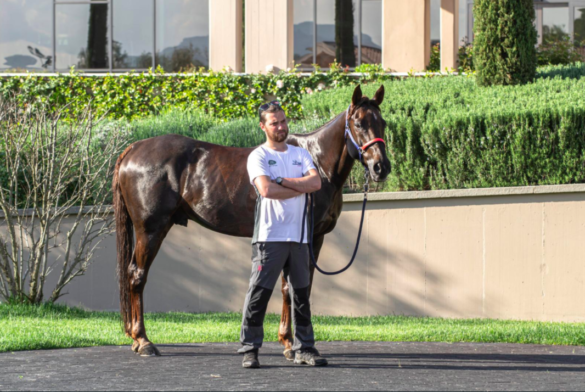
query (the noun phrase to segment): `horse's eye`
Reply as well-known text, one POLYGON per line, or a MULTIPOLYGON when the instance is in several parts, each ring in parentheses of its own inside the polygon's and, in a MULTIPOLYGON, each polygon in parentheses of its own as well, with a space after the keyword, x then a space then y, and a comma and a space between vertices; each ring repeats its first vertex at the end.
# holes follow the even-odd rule
POLYGON ((354 126, 357 128, 361 128, 362 126, 361 122, 359 121, 354 121, 354 126))

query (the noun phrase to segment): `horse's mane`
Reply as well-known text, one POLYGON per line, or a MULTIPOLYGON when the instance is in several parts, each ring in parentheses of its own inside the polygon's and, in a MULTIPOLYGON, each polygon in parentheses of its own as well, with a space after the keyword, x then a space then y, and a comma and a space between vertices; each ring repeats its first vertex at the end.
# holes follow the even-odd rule
MULTIPOLYGON (((370 105, 374 107, 380 111, 380 108, 376 101, 366 96, 362 96, 360 100, 357 105, 352 105, 352 113, 353 113, 360 108, 365 106, 370 105)), ((340 113, 324 124, 315 130, 311 132, 307 133, 290 134, 296 137, 304 137, 313 135, 317 133, 323 129, 327 127, 341 115, 345 115, 346 111, 345 109, 342 113, 340 113)))

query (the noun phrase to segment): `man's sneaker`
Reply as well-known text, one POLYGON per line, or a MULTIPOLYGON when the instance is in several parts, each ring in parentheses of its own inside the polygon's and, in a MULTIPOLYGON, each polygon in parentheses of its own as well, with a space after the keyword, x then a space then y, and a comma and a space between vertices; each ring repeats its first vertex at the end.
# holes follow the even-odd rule
POLYGON ((328 363, 326 359, 320 356, 318 350, 313 347, 305 349, 301 350, 296 350, 295 355, 294 364, 305 364, 313 366, 326 366, 328 363))
POLYGON ((252 350, 244 353, 243 361, 242 362, 242 366, 245 368, 260 368, 260 364, 258 358, 258 350, 252 350))

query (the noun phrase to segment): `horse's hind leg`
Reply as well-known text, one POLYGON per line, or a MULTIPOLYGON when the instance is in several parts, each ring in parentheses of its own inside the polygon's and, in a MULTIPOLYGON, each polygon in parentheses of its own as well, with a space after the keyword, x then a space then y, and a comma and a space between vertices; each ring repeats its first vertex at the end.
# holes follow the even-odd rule
POLYGON ((130 275, 130 292, 132 312, 132 323, 131 334, 134 341, 131 349, 142 356, 151 356, 160 355, 159 351, 149 340, 146 334, 143 315, 144 309, 143 293, 147 278, 149 269, 171 225, 167 227, 162 228, 156 233, 137 232, 137 236, 134 257, 130 266, 129 277, 130 275))
MULTIPOLYGON (((293 339, 291 321, 292 321, 291 314, 291 300, 288 283, 282 275, 282 282, 283 306, 278 335, 279 342, 285 347, 283 354, 288 360, 294 360, 294 353, 292 350, 293 339)), ((324 241, 324 235, 313 238, 313 247, 315 258, 317 261, 324 241)), ((311 291, 314 273, 314 267, 311 261, 309 259, 310 267, 310 277, 309 296, 311 291)))
POLYGON ((283 296, 283 307, 281 316, 281 320, 279 328, 278 337, 279 341, 285 348, 283 353, 285 357, 289 360, 294 360, 294 352, 292 351, 292 347, 293 339, 291 327, 291 300, 289 292, 288 283, 282 274, 281 281, 282 279, 282 287, 281 291, 283 296))

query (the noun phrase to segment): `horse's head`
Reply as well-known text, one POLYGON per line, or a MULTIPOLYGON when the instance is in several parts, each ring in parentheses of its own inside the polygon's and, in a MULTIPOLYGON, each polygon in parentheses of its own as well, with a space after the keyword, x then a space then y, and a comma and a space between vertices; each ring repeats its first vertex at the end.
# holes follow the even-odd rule
POLYGON ((374 181, 384 181, 392 169, 386 154, 384 138, 384 131, 386 123, 381 114, 380 107, 384 97, 384 86, 382 85, 375 94, 373 100, 363 95, 359 84, 355 89, 352 98, 352 102, 347 112, 346 146, 351 157, 358 160, 369 169, 371 177, 374 181))

